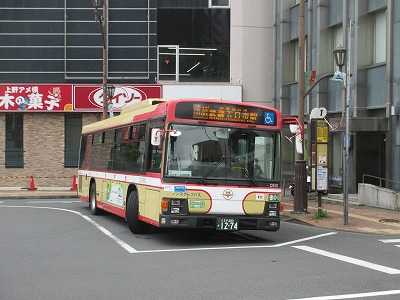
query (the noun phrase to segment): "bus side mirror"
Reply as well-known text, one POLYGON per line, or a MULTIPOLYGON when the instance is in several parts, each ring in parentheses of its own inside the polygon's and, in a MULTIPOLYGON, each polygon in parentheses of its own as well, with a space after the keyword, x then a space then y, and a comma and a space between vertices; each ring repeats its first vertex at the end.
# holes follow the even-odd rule
POLYGON ((162 130, 158 128, 153 128, 151 132, 151 145, 156 146, 160 146, 161 142, 161 140, 162 130))

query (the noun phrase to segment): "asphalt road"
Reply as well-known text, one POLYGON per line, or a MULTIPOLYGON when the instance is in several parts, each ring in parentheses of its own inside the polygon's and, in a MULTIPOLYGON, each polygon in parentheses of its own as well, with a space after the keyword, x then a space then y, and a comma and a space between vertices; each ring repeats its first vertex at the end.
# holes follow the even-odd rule
POLYGON ((283 221, 280 232, 244 231, 233 233, 207 233, 188 231, 159 231, 146 235, 133 235, 123 220, 105 213, 99 216, 91 216, 85 203, 80 203, 73 199, 35 200, 0 200, 0 300, 71 299, 274 299, 400 299, 400 238, 330 231, 283 221))

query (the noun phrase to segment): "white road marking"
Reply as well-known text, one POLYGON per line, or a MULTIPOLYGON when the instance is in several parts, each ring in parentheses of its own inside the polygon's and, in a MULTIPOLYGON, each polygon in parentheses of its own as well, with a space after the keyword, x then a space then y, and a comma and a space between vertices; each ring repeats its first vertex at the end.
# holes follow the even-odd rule
POLYGON ((7 206, 3 205, 5 206, 0 206, 0 208, 23 208, 44 209, 62 211, 72 213, 79 216, 94 226, 100 231, 111 239, 130 254, 137 252, 136 249, 135 249, 125 242, 114 235, 108 230, 99 224, 89 217, 79 212, 72 210, 59 208, 51 207, 28 206, 11 206, 7 205, 7 206))
POLYGON ((26 202, 26 203, 33 204, 60 204, 58 203, 65 204, 76 203, 80 203, 80 201, 78 200, 68 200, 70 201, 64 200, 59 200, 61 201, 53 200, 31 200, 26 202))
POLYGON ((387 243, 400 243, 400 239, 383 239, 385 240, 380 240, 380 242, 387 243))
POLYGON ((291 247, 305 251, 323 256, 335 259, 341 261, 356 265, 366 268, 382 272, 391 275, 396 275, 400 274, 400 270, 380 265, 362 260, 330 252, 307 246, 293 246, 291 247))
POLYGON ((370 292, 368 293, 346 294, 340 295, 327 296, 323 296, 307 298, 289 299, 290 300, 331 300, 348 299, 363 298, 380 296, 395 295, 400 294, 400 290, 391 290, 389 291, 370 292))
POLYGON ((243 249, 249 249, 270 248, 274 248, 281 247, 294 244, 311 240, 320 238, 337 234, 337 232, 331 232, 323 234, 300 239, 273 245, 265 245, 243 246, 238 246, 216 247, 210 247, 188 248, 167 249, 145 250, 137 250, 134 254, 146 253, 150 253, 173 252, 197 251, 222 250, 243 249))

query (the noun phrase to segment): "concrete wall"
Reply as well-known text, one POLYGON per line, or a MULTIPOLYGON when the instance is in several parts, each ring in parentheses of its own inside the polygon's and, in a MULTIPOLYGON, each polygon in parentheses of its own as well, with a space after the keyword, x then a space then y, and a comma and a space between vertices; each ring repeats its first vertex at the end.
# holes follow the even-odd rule
POLYGON ((231 0, 231 83, 236 84, 241 84, 243 87, 243 101, 268 102, 272 103, 274 95, 274 12, 273 1, 257 0, 246 1, 240 0, 231 0))
MULTIPOLYGON (((23 138, 24 142, 24 168, 5 168, 5 113, 0 113, 0 187, 28 187, 28 176, 34 176, 37 187, 67 187, 71 185, 72 176, 77 174, 77 168, 64 168, 64 113, 24 113, 23 123, 24 121, 24 134, 23 138)), ((97 120, 100 114, 90 113, 83 114, 82 121, 83 125, 91 123, 97 120)))
POLYGON ((363 184, 359 183, 358 186, 358 202, 359 202, 365 205, 375 207, 394 210, 400 210, 400 193, 389 189, 383 188, 369 184, 363 184))

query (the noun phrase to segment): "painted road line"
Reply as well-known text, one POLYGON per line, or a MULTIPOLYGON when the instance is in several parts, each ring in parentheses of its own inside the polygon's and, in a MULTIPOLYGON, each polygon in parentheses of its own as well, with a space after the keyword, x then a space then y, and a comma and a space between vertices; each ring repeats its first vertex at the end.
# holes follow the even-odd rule
POLYGON ((64 200, 45 200, 31 200, 26 202, 26 203, 33 204, 66 204, 76 203, 80 203, 80 201, 78 200, 72 200, 68 201, 64 200))
POLYGON ((386 243, 400 243, 400 239, 386 239, 382 240, 378 240, 381 242, 386 243))
POLYGON ((238 246, 216 247, 210 247, 188 248, 166 249, 143 250, 137 250, 134 254, 149 253, 175 252, 199 251, 222 250, 246 249, 274 248, 281 247, 307 241, 316 239, 333 235, 337 234, 337 232, 330 232, 328 233, 322 234, 305 238, 295 240, 278 244, 270 245, 258 245, 238 246))
POLYGON ((391 275, 396 275, 400 274, 400 270, 380 265, 362 260, 330 252, 307 246, 291 246, 297 249, 327 257, 359 266, 362 267, 385 273, 391 275))
POLYGON ((289 299, 290 300, 328 300, 349 299, 363 298, 372 297, 383 296, 392 295, 396 295, 400 294, 400 290, 391 290, 389 291, 382 291, 365 293, 349 294, 338 295, 328 296, 323 296, 307 298, 289 299))
POLYGON ((16 206, 2 205, 0 208, 25 208, 40 209, 44 209, 60 211, 72 213, 79 216, 94 226, 100 231, 115 242, 121 247, 129 253, 131 254, 137 252, 136 249, 135 249, 125 242, 114 235, 108 230, 89 217, 79 212, 73 210, 51 207, 29 206, 16 206))

